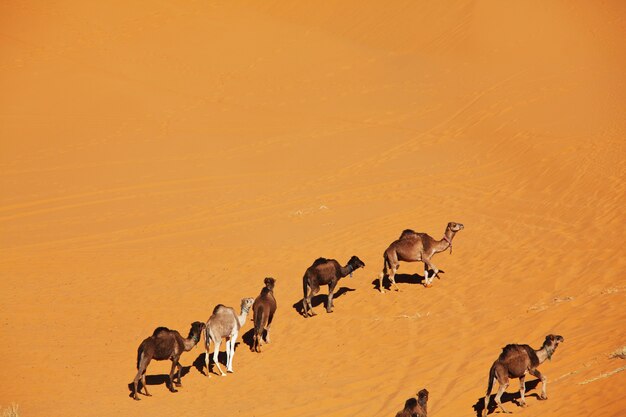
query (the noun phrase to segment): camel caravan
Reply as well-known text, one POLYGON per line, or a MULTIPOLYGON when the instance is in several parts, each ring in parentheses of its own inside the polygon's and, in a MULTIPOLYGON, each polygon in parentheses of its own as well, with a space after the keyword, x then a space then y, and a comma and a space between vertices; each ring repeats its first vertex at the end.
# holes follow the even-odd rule
MULTIPOLYGON (((260 353, 262 344, 270 344, 270 330, 277 308, 277 303, 274 291, 276 280, 267 276, 257 298, 241 298, 239 315, 234 308, 219 304, 215 306, 207 322, 193 322, 187 338, 183 338, 179 332, 165 327, 157 327, 151 336, 142 341, 137 352, 137 373, 131 385, 133 399, 139 400, 138 394, 149 396, 146 380, 146 371, 151 360, 171 360, 172 364, 166 385, 171 392, 178 392, 174 387, 181 387, 182 367, 179 360, 183 352, 189 351, 197 345, 204 334, 206 376, 210 377, 210 348, 213 343, 213 362, 222 377, 233 372, 233 363, 238 337, 245 325, 249 314, 252 309, 252 341, 249 348, 253 352, 260 353), (219 364, 219 352, 223 338, 226 346, 226 374, 219 364)), ((510 378, 518 378, 520 382, 520 395, 519 406, 525 407, 525 379, 527 372, 542 382, 541 400, 547 399, 547 378, 536 368, 552 357, 559 344, 565 340, 561 335, 548 334, 541 348, 536 350, 525 344, 508 344, 490 368, 488 386, 479 415, 484 416, 488 413, 493 385, 497 380, 499 387, 494 402, 506 414, 501 398, 508 386, 510 378)), ((452 255, 452 244, 456 234, 465 228, 462 223, 448 222, 442 238, 438 240, 427 234, 408 229, 403 230, 399 238, 388 246, 383 255, 383 271, 377 276, 379 293, 385 292, 383 279, 387 277, 393 290, 399 291, 395 277, 401 262, 422 262, 424 266, 423 286, 429 289, 432 285, 433 279, 443 272, 433 262, 433 255, 449 250, 452 255)), ((327 313, 333 313, 333 300, 337 284, 342 279, 365 267, 365 263, 357 256, 352 256, 343 267, 336 259, 318 258, 306 270, 302 279, 303 293, 301 314, 306 318, 315 316, 312 301, 323 285, 328 286, 325 309, 327 313)), ((422 389, 413 397, 407 399, 402 410, 397 412, 396 417, 427 417, 428 389, 422 389)), ((198 368, 204 373, 201 364, 198 368)))

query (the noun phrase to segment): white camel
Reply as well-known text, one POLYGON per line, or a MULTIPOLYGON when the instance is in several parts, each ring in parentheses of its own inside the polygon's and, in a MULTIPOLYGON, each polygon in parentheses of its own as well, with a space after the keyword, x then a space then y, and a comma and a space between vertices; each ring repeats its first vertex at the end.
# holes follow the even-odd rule
POLYGON ((222 338, 226 338, 227 372, 233 373, 232 363, 235 351, 235 345, 240 329, 244 326, 249 310, 254 302, 254 298, 245 298, 241 300, 241 314, 238 316, 233 308, 219 304, 214 308, 213 313, 206 323, 205 336, 205 348, 206 352, 205 361, 207 369, 207 376, 210 377, 209 364, 209 350, 211 340, 214 344, 213 359, 222 376, 226 376, 219 364, 218 357, 222 338))

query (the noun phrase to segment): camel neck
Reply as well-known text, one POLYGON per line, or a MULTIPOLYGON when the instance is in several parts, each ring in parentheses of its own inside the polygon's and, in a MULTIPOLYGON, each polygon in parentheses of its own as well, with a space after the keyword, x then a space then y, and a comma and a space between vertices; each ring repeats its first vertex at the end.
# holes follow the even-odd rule
POLYGON ((554 352, 554 349, 553 349, 548 346, 545 346, 540 349, 535 351, 536 354, 540 364, 544 362, 547 359, 551 359, 552 356, 554 352))
POLYGON ((237 318, 240 326, 242 328, 245 323, 246 318, 249 311, 250 307, 242 306, 241 309, 241 313, 239 317, 237 318))
POLYGON ((448 249, 452 250, 452 241, 454 237, 455 233, 450 230, 451 229, 446 229, 446 230, 442 239, 437 242, 436 251, 437 252, 442 252, 448 249))
POLYGON ((354 271, 354 269, 351 264, 347 264, 344 268, 343 266, 341 271, 342 277, 344 277, 350 274, 354 271))
POLYGON ((184 347, 185 351, 189 351, 190 350, 199 342, 200 336, 198 335, 192 335, 192 336, 184 340, 184 347))

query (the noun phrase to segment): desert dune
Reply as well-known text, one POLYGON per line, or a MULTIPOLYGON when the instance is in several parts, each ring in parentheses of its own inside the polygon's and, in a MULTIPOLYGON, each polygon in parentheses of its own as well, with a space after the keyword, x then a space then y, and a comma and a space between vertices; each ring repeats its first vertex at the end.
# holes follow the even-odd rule
POLYGON ((56 2, 8 1, 0 3, 0 239, 0 354, 5 364, 0 382, 0 408, 15 402, 22 416, 182 415, 303 417, 392 416, 423 387, 429 389, 428 416, 475 416, 487 387, 489 368, 507 343, 525 343, 538 349, 548 333, 563 335, 565 342, 539 370, 548 377, 548 401, 539 401, 540 386, 527 377, 527 408, 516 407, 517 380, 509 385, 505 406, 517 416, 619 416, 625 414, 626 359, 610 355, 626 346, 626 265, 623 230, 626 213, 626 75, 626 2, 402 1, 368 2, 85 2, 66 0, 56 2), (265 277, 275 277, 278 308, 272 326, 272 343, 253 354, 242 336, 252 328, 251 316, 240 335, 232 375, 207 378, 197 368, 204 362, 203 342, 181 356, 183 387, 171 394, 164 384, 170 361, 152 362, 147 370, 150 396, 133 402, 129 386, 136 372, 137 346, 160 325, 188 334, 192 321, 206 322, 218 302, 238 309, 241 298, 258 296, 265 277), (383 250, 408 227, 440 239, 451 220, 466 226, 455 238, 453 251, 436 254, 433 262, 444 271, 429 289, 418 284, 422 263, 402 263, 396 278, 401 291, 378 292, 374 283, 383 265, 383 250), (306 319, 297 312, 305 269, 318 257, 335 258, 344 265, 355 254, 367 265, 339 282, 332 315, 325 312, 319 296, 313 301, 317 316, 306 319))

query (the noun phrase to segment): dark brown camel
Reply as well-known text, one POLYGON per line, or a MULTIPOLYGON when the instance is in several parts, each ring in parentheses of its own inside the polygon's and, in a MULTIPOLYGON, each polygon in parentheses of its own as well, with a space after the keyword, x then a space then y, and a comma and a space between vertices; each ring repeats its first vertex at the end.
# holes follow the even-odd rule
POLYGON ((412 398, 408 399, 405 403, 404 409, 396 414, 396 417, 427 417, 427 411, 428 391, 425 389, 421 389, 418 394, 418 398, 412 398))
POLYGON ((253 313, 254 330, 253 343, 251 350, 257 352, 261 352, 261 342, 263 338, 265 343, 270 343, 270 338, 269 336, 270 328, 277 306, 273 291, 276 280, 273 278, 269 277, 264 280, 265 287, 261 291, 260 295, 256 298, 252 307, 253 313), (265 339, 263 336, 264 329, 266 332, 265 339))
POLYGON ((304 293, 303 304, 303 313, 305 317, 317 315, 313 310, 311 302, 312 297, 319 291, 321 285, 328 285, 329 289, 328 298, 326 307, 327 313, 333 313, 333 292, 339 280, 347 275, 351 275, 357 269, 366 266, 357 256, 352 256, 345 267, 342 267, 336 260, 332 259, 318 258, 306 271, 303 278, 303 289, 304 293))
POLYGON ((483 417, 488 413, 488 405, 493 384, 497 380, 499 384, 499 388, 495 398, 496 403, 504 413, 507 413, 501 402, 501 397, 508 386, 510 378, 519 378, 520 382, 520 390, 521 398, 519 403, 521 407, 525 407, 525 377, 527 372, 536 377, 542 381, 542 391, 540 399, 547 400, 546 388, 547 382, 547 378, 538 371, 537 367, 547 359, 551 358, 559 343, 564 341, 563 336, 550 334, 546 337, 541 349, 535 350, 528 345, 510 344, 504 347, 499 357, 493 364, 490 370, 488 386, 484 401, 483 417))
POLYGON ((435 276, 438 276, 439 270, 431 261, 432 257, 437 253, 442 252, 448 249, 452 252, 452 241, 456 233, 464 228, 463 224, 451 222, 447 225, 443 238, 437 241, 426 233, 419 233, 409 229, 404 230, 398 240, 391 243, 384 253, 384 265, 383 270, 379 276, 379 290, 384 293, 383 282, 383 278, 388 272, 388 268, 390 268, 389 278, 396 291, 399 290, 394 278, 400 261, 409 262, 423 261, 424 265, 424 286, 430 287, 435 276), (429 275, 429 270, 432 270, 432 275, 429 275))
POLYGON ((137 395, 138 391, 138 383, 140 379, 142 383, 146 396, 152 396, 148 393, 145 377, 145 373, 148 365, 152 359, 157 360, 165 360, 169 359, 173 362, 169 375, 169 383, 168 387, 171 392, 178 392, 174 387, 173 375, 177 366, 178 372, 176 386, 181 388, 181 373, 182 367, 179 362, 179 358, 183 352, 191 350, 199 341, 205 324, 201 322, 193 322, 187 339, 183 338, 178 331, 172 330, 165 327, 159 327, 154 330, 153 335, 145 339, 139 346, 137 356, 137 366, 138 372, 133 382, 134 388, 133 399, 139 400, 137 395))

